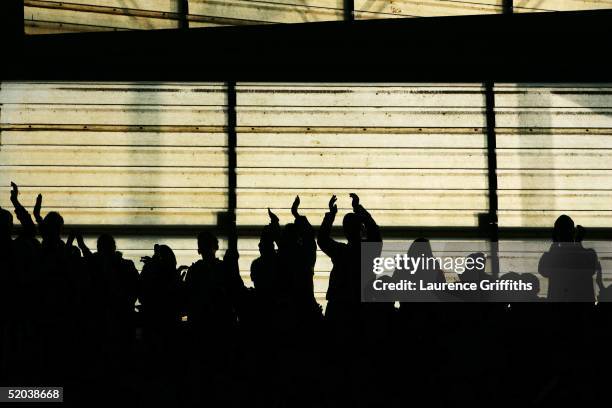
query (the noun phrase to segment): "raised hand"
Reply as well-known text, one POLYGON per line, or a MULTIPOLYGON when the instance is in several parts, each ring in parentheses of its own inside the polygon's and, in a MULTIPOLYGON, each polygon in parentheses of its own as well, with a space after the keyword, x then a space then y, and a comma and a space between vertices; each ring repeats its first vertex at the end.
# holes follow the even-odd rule
POLYGON ((36 198, 36 200, 34 208, 34 214, 35 216, 40 215, 40 212, 42 204, 42 194, 38 194, 36 198))
POLYGON ((279 224, 279 220, 278 216, 271 211, 269 207, 268 209, 268 215, 270 219, 270 223, 273 224, 279 224))
POLYGON ((33 212, 35 219, 38 224, 43 224, 43 220, 40 214, 42 203, 42 194, 38 194, 36 200, 36 201, 33 212))
POLYGON ((337 199, 336 195, 333 195, 330 200, 328 205, 330 213, 335 214, 337 213, 338 209, 336 203, 337 199))
POLYGON ((87 245, 85 245, 83 237, 81 232, 80 231, 76 231, 75 233, 75 237, 79 248, 82 248, 87 245))
POLYGON ((296 195, 296 196, 292 205, 291 210, 292 215, 296 218, 299 217, 298 209, 300 204, 300 200, 299 195, 296 195))
POLYGON ((239 258, 239 253, 237 249, 238 248, 231 248, 231 247, 227 249, 224 255, 224 260, 228 259, 233 260, 238 260, 239 258))
POLYGON ((14 182, 11 182, 11 185, 12 189, 10 195, 11 200, 13 201, 17 199, 19 194, 18 187, 14 182))
POLYGON ((356 193, 350 193, 349 196, 351 197, 352 201, 352 206, 354 210, 359 206, 359 200, 360 200, 356 193))
POLYGON ((72 246, 74 241, 76 237, 76 234, 74 230, 70 230, 68 238, 66 244, 67 247, 71 247, 72 246))

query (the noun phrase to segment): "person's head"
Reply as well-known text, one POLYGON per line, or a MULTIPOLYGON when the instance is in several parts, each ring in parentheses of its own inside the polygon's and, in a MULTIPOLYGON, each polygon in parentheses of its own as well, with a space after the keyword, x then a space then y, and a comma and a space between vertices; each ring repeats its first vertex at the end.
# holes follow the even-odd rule
POLYGON ((484 253, 479 252, 477 253, 472 253, 466 257, 465 267, 465 271, 460 275, 460 279, 464 280, 475 281, 479 281, 483 277, 485 270, 485 264, 486 258, 484 253))
POLYGON ((407 253, 408 257, 415 260, 421 258, 422 260, 417 267, 414 273, 431 273, 436 272, 441 265, 440 264, 432 261, 428 261, 428 259, 434 259, 433 254, 429 240, 422 238, 417 238, 410 246, 407 253))
POLYGON ((433 253, 430 242, 428 239, 420 237, 414 240, 410 247, 408 251, 408 256, 412 258, 418 258, 423 257, 427 258, 429 257, 433 257, 433 253))
POLYGON ((44 218, 44 231, 47 238, 59 239, 63 228, 64 222, 63 218, 58 212, 52 211, 47 214, 44 218))
POLYGON ((271 229, 267 226, 263 229, 258 246, 260 254, 263 255, 268 255, 273 253, 275 248, 271 229))
POLYGON ((281 234, 280 245, 282 251, 290 251, 295 250, 302 244, 301 239, 301 235, 298 226, 294 223, 287 223, 283 229, 281 234))
POLYGON ((573 220, 569 216, 565 215, 560 215, 555 222, 553 232, 553 241, 558 242, 574 242, 575 234, 575 229, 573 220))
POLYGON ((575 237, 575 241, 579 243, 581 243, 584 239, 586 234, 586 230, 583 226, 579 225, 577 225, 576 228, 575 237))
POLYGON ((540 282, 538 278, 535 274, 531 273, 522 273, 521 276, 522 281, 526 283, 531 283, 532 287, 532 290, 528 292, 527 296, 531 299, 535 299, 537 298, 540 291, 540 282))
POLYGON ((176 257, 174 253, 170 247, 166 245, 158 245, 156 244, 154 248, 155 255, 157 259, 164 268, 175 270, 177 265, 176 257))
MULTIPOLYGON (((524 298, 524 294, 520 292, 515 291, 502 288, 494 292, 498 300, 506 302, 510 302, 519 301, 524 298)), ((513 271, 509 271, 499 277, 499 281, 519 282, 521 279, 519 273, 513 271)))
POLYGON ((13 223, 13 218, 12 213, 2 208, 0 208, 0 235, 2 238, 6 237, 10 237, 12 233, 13 223))
POLYGON ((469 254, 467 258, 470 259, 469 266, 466 266, 466 271, 467 269, 472 270, 478 272, 479 274, 484 272, 485 270, 485 266, 486 258, 485 254, 481 252, 480 252, 469 254))
POLYGON ((215 259, 215 254, 219 247, 217 238, 211 233, 207 231, 204 231, 199 234, 197 239, 198 243, 198 252, 202 257, 204 259, 215 259))
POLYGON ((97 250, 99 254, 104 255, 113 255, 116 251, 116 244, 114 238, 109 234, 103 234, 98 237, 97 244, 97 250))
POLYGON ((346 238, 349 242, 357 242, 361 240, 361 228, 362 226, 361 221, 358 215, 354 213, 349 213, 344 216, 342 226, 343 224, 343 231, 346 238))

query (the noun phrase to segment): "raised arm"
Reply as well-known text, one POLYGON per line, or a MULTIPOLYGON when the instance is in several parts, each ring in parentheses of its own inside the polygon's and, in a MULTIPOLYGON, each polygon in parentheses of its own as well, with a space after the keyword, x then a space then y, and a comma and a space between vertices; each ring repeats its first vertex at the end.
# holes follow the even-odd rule
POLYGON ((291 208, 291 212, 295 219, 295 223, 300 229, 300 231, 308 233, 309 231, 312 232, 314 239, 314 231, 311 225, 306 216, 299 214, 299 210, 300 200, 299 196, 296 196, 293 203, 291 208))
POLYGON ((355 193, 351 193, 350 196, 352 199, 352 204, 353 210, 360 218, 366 229, 366 241, 371 242, 381 242, 382 238, 379 227, 376 223, 371 215, 360 203, 359 197, 355 193))
POLYGON ((280 240, 281 231, 278 216, 275 214, 268 207, 268 214, 270 219, 270 223, 268 227, 269 235, 270 233, 270 238, 276 245, 278 247, 280 240))
POLYGON ((42 226, 44 222, 43 219, 40 214, 42 203, 42 194, 38 194, 34 208, 33 213, 36 221, 39 226, 42 226))
POLYGON ((295 224, 299 229, 302 241, 303 255, 311 267, 314 267, 316 260, 316 250, 317 246, 315 233, 313 228, 306 216, 300 215, 298 211, 300 202, 299 196, 296 196, 291 209, 292 214, 295 219, 295 224))
POLYGON ((10 199, 14 207, 15 213, 23 228, 23 236, 34 238, 36 233, 36 227, 29 213, 21 203, 19 202, 18 195, 19 194, 18 187, 14 182, 11 182, 12 189, 10 195, 10 199))
POLYGON ((333 195, 330 200, 328 205, 330 210, 325 215, 319 230, 317 238, 317 242, 322 251, 327 255, 333 259, 340 252, 341 244, 331 238, 331 231, 335 217, 337 213, 337 207, 336 203, 337 199, 335 195, 333 195))
POLYGON ((77 231, 75 234, 77 242, 78 247, 80 248, 82 252, 84 257, 88 257, 92 256, 92 253, 85 243, 83 237, 81 233, 77 231))

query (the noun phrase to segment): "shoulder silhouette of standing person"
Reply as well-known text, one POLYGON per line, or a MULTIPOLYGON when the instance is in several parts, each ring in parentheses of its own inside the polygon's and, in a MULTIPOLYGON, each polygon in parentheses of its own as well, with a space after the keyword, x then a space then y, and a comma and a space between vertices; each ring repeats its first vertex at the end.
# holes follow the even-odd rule
POLYGON ((140 286, 139 299, 141 305, 139 309, 142 313, 144 325, 152 330, 173 330, 175 325, 180 321, 180 302, 182 281, 181 274, 188 267, 184 266, 178 267, 175 255, 171 248, 166 245, 155 244, 152 258, 147 256, 141 259, 144 265, 140 274, 140 286))
POLYGON ((290 211, 294 217, 294 222, 286 225, 282 232, 279 247, 279 252, 282 272, 286 277, 287 292, 294 318, 297 323, 312 323, 322 316, 320 308, 314 297, 314 287, 313 283, 317 246, 315 238, 315 233, 307 217, 299 214, 300 197, 296 195, 290 211))
POLYGON ((198 252, 202 258, 191 265, 186 273, 185 285, 187 300, 188 318, 191 325, 198 333, 207 328, 214 328, 221 333, 227 334, 236 325, 241 301, 245 287, 239 273, 238 262, 238 254, 230 249, 227 250, 222 260, 216 257, 216 252, 219 248, 218 240, 212 233, 205 231, 198 235, 198 252))
POLYGON ((279 254, 275 245, 278 245, 280 237, 280 227, 278 217, 268 208, 268 214, 271 222, 263 228, 258 245, 258 248, 260 256, 251 263, 250 272, 250 276, 255 289, 255 295, 258 303, 265 309, 275 304, 279 298, 279 286, 278 282, 279 266, 279 254))
MULTIPOLYGON (((398 270, 398 279, 404 279, 414 282, 417 288, 421 288, 421 282, 425 285, 432 283, 445 283, 446 279, 443 271, 439 268, 441 267, 434 256, 429 239, 420 237, 413 241, 407 252, 408 258, 419 261, 418 265, 415 270, 398 270)), ((417 290, 410 295, 414 297, 413 301, 439 301, 441 293, 417 290)), ((400 302, 400 311, 404 308, 411 307, 404 302, 400 302)))
POLYGON ((184 266, 177 267, 176 256, 169 246, 155 244, 153 256, 146 256, 140 259, 144 264, 140 274, 139 309, 143 331, 143 338, 146 349, 149 353, 149 362, 156 362, 150 366, 152 370, 171 370, 175 365, 177 358, 176 351, 182 311, 182 278, 181 273, 188 267, 184 266))
MULTIPOLYGON (((131 348, 134 335, 135 315, 135 304, 139 291, 139 275, 134 263, 130 260, 124 259, 122 253, 117 250, 114 238, 108 234, 101 234, 97 240, 97 252, 87 257, 86 263, 90 276, 90 289, 92 318, 96 321, 95 331, 98 338, 94 334, 94 339, 113 363, 120 361, 131 348)), ((90 253, 87 248, 84 253, 90 253)), ((83 242, 79 244, 85 246, 83 242)))

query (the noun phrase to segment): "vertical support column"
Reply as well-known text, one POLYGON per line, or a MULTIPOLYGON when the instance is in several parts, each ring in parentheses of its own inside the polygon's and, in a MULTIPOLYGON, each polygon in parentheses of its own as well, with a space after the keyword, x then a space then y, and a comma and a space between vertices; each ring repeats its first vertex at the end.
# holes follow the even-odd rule
POLYGON ((485 88, 486 113, 487 146, 488 168, 488 201, 489 207, 488 212, 487 227, 490 244, 492 273, 496 279, 499 275, 499 258, 498 254, 499 244, 498 213, 498 199, 497 192, 498 188, 497 177, 496 135, 495 108, 494 81, 486 81, 484 84, 485 88))
POLYGON ((228 136, 227 147, 228 166, 227 170, 228 174, 228 203, 226 224, 228 241, 228 249, 237 250, 237 238, 236 217, 237 197, 236 193, 237 183, 236 169, 237 165, 237 160, 236 151, 237 141, 236 128, 237 124, 236 107, 236 82, 231 80, 226 83, 227 89, 227 132, 228 136))
POLYGON ((513 0, 503 0, 502 7, 502 13, 505 14, 513 14, 513 0))
POLYGON ((350 22, 354 21, 354 0, 344 0, 344 21, 348 21, 350 22))
POLYGON ((188 18, 189 12, 189 0, 175 0, 178 1, 178 14, 180 15, 179 24, 179 28, 182 29, 188 29, 189 27, 189 22, 188 18))
POLYGON ((7 46, 20 47, 25 34, 24 31, 24 4, 23 0, 0 0, 0 37, 6 51, 7 46))

